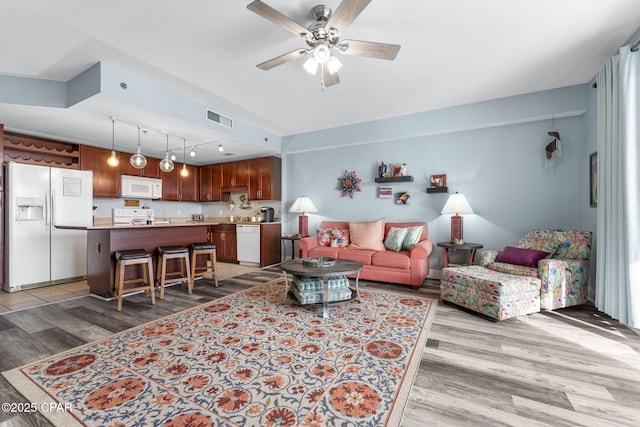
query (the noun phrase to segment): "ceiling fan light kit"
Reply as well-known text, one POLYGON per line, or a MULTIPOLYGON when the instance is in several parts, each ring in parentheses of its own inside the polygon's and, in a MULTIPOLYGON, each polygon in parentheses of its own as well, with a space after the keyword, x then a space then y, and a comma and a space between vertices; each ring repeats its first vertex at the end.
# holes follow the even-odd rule
POLYGON ((254 0, 246 8, 297 36, 302 38, 310 49, 300 49, 275 57, 256 66, 261 69, 266 71, 304 56, 312 52, 312 56, 302 65, 308 73, 315 75, 319 66, 322 66, 322 83, 325 88, 340 82, 337 72, 343 65, 338 58, 331 53, 331 49, 347 55, 352 55, 389 60, 394 60, 400 49, 400 45, 364 41, 350 40, 340 41, 340 36, 362 11, 367 7, 371 0, 343 0, 334 13, 327 5, 318 5, 312 8, 311 15, 316 21, 306 28, 295 21, 259 0, 254 0))

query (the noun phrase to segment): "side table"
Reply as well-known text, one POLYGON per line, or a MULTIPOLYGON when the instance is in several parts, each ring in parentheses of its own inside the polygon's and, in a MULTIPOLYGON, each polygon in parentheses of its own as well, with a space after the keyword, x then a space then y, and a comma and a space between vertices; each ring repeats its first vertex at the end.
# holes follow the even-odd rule
POLYGON ((303 237, 299 235, 283 235, 282 234, 281 239, 283 250, 283 260, 286 260, 286 241, 291 241, 292 256, 291 260, 295 259, 295 242, 300 240, 303 237))
POLYGON ((461 264, 449 264, 449 253, 455 251, 459 250, 468 252, 468 261, 466 265, 472 265, 476 250, 482 248, 483 244, 473 243, 456 244, 448 242, 440 242, 436 245, 442 248, 444 263, 444 268, 451 266, 458 266, 461 264))

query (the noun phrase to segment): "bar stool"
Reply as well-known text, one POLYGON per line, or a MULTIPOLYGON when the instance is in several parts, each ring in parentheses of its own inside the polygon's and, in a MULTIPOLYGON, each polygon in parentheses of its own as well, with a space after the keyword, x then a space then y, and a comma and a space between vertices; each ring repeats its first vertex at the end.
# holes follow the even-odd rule
POLYGON ((117 311, 121 311, 122 307, 122 301, 125 294, 143 290, 150 293, 152 304, 155 304, 154 281, 152 263, 152 257, 150 253, 142 249, 136 249, 132 250, 115 251, 116 266, 115 289, 115 297, 118 302, 117 307, 117 311), (135 266, 137 264, 140 268, 141 277, 134 279, 125 280, 127 266, 135 266), (125 289, 123 286, 135 283, 143 283, 144 285, 125 289))
POLYGON ((207 242, 199 242, 190 244, 191 254, 191 265, 192 277, 189 286, 189 294, 191 294, 193 289, 196 276, 202 277, 206 273, 211 273, 214 279, 215 287, 218 287, 218 280, 216 270, 216 247, 214 244, 207 242), (204 265, 205 266, 197 266, 197 256, 202 255, 208 257, 204 265))
POLYGON ((164 286, 168 284, 173 284, 185 282, 189 285, 191 282, 191 276, 189 262, 189 251, 187 248, 176 246, 165 246, 156 248, 158 252, 157 271, 158 285, 160 289, 160 299, 164 299, 164 286), (167 261, 171 259, 177 259, 180 263, 180 268, 179 270, 167 272, 167 261))

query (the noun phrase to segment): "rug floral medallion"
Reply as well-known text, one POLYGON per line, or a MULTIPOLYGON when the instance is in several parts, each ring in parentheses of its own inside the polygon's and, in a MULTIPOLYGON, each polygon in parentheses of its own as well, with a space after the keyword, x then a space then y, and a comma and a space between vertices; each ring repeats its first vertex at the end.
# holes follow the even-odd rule
POLYGON ((151 425, 176 426, 399 426, 435 311, 435 301, 426 298, 402 296, 379 292, 360 291, 360 299, 330 304, 330 318, 323 320, 319 304, 301 306, 291 298, 284 299, 284 280, 278 279, 129 330, 105 339, 5 373, 8 380, 30 401, 55 402, 69 409, 52 422, 97 426, 151 425))

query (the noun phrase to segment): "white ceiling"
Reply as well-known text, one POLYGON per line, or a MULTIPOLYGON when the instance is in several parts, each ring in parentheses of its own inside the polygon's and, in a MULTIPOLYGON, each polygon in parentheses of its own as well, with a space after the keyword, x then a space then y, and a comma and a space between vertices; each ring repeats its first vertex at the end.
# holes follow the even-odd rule
MULTIPOLYGON (((2 35, 0 39, 0 75, 67 81, 102 60, 250 125, 282 136, 588 82, 608 58, 640 27, 640 8, 637 0, 403 0, 373 0, 341 37, 402 45, 395 62, 352 56, 341 56, 340 84, 321 90, 320 77, 307 74, 302 68, 302 59, 263 72, 254 65, 304 46, 305 42, 246 9, 249 0, 116 0, 104 1, 68 0, 3 0, 0 8, 2 35)), ((187 147, 199 144, 196 165, 226 160, 216 150, 219 136, 210 130, 149 110, 98 100, 63 109, 0 103, 0 122, 10 129, 103 147, 111 146, 111 115, 149 126, 147 137, 155 141, 148 154, 161 158, 165 145, 165 136, 153 131, 158 128, 188 139, 187 147)), ((305 26, 312 22, 309 12, 320 0, 265 0, 267 4, 305 26)), ((244 157, 264 154, 264 148, 230 140, 225 142, 229 149, 244 157)), ((129 137, 119 137, 115 147, 123 151, 135 151, 136 131, 129 137)), ((171 148, 183 147, 182 138, 171 138, 171 148)), ((340 0, 324 1, 335 10, 340 0)))

